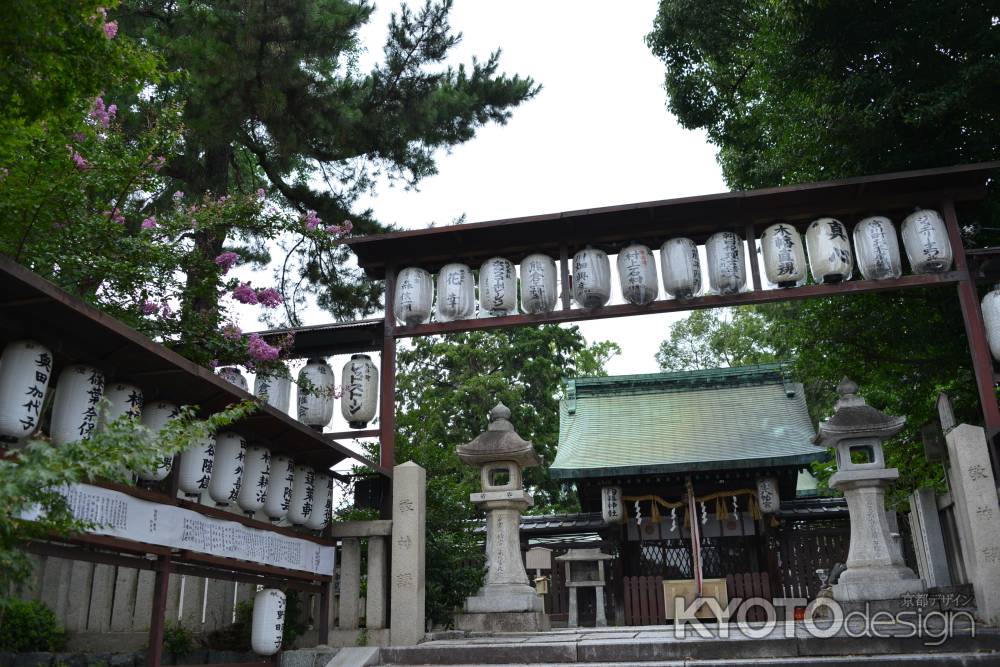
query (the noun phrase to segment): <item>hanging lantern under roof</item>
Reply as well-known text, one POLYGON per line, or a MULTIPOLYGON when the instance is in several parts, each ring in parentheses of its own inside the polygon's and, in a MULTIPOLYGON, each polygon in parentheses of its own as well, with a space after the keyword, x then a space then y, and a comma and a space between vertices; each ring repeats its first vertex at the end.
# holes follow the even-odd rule
POLYGON ((264 503, 263 510, 272 522, 276 522, 287 516, 291 503, 294 480, 294 461, 289 457, 282 455, 274 455, 271 460, 271 467, 266 497, 264 503))
POLYGON ((322 430, 333 418, 335 378, 332 369, 322 358, 311 358, 304 367, 300 370, 298 378, 298 421, 317 430, 322 430))
POLYGON ((210 498, 219 506, 227 506, 237 501, 241 487, 244 471, 246 466, 247 448, 247 440, 238 434, 226 431, 218 434, 215 439, 215 453, 213 470, 208 490, 210 498))
POLYGON ((450 263, 441 268, 437 277, 437 320, 443 322, 468 319, 474 315, 475 309, 475 284, 471 269, 467 265, 459 263, 450 263))
POLYGON ((874 280, 897 278, 902 274, 899 246, 894 226, 888 217, 881 216, 871 216, 863 219, 856 225, 852 233, 859 271, 865 279, 874 280))
POLYGON ((573 260, 572 291, 573 297, 577 304, 586 309, 592 309, 604 306, 610 298, 611 288, 610 263, 607 254, 599 249, 588 247, 575 254, 573 260))
POLYGON ((129 419, 135 420, 141 418, 143 403, 143 393, 139 388, 131 384, 122 382, 113 382, 105 385, 104 397, 108 402, 108 408, 99 417, 98 429, 103 430, 111 423, 123 416, 128 415, 129 419))
POLYGON ((481 265, 479 273, 479 291, 480 315, 494 317, 509 316, 517 311, 517 277, 515 265, 510 261, 501 257, 494 257, 487 260, 481 265))
POLYGON ((815 282, 820 283, 837 283, 849 280, 854 269, 850 244, 844 224, 835 218, 825 217, 813 221, 806 230, 806 243, 809 259, 810 271, 815 282))
POLYGON ((285 618, 286 602, 285 594, 280 589, 266 588, 256 593, 254 598, 251 627, 251 647, 254 653, 263 656, 271 656, 277 653, 281 648, 285 618))
POLYGON ((287 370, 283 367, 275 372, 258 371, 255 377, 254 386, 254 395, 269 405, 286 414, 288 414, 291 389, 291 380, 287 370))
POLYGON ((7 344, 0 359, 0 442, 13 443, 32 435, 38 428, 40 415, 50 381, 53 359, 51 351, 39 343, 29 340, 20 340, 7 344))
POLYGON ((780 500, 778 482, 777 478, 772 476, 757 478, 756 483, 757 504, 761 512, 765 514, 772 514, 778 511, 780 507, 780 500))
POLYGON ((939 273, 949 271, 953 261, 953 252, 944 221, 937 211, 926 209, 919 209, 905 218, 902 224, 902 237, 907 256, 913 272, 917 274, 939 273))
POLYGON ((96 368, 83 365, 69 365, 61 371, 55 390, 49 432, 53 444, 60 445, 87 439, 96 427, 98 406, 104 390, 104 374, 96 368))
POLYGON ((994 359, 1000 361, 1000 284, 996 284, 993 289, 984 296, 981 306, 987 336, 990 349, 994 359))
POLYGON ((557 287, 557 269, 554 260, 549 256, 542 254, 530 254, 520 262, 521 286, 521 310, 528 314, 548 313, 554 311, 558 298, 557 287))
POLYGON ((400 271, 395 284, 393 310, 396 319, 404 325, 409 326, 426 323, 430 318, 434 295, 434 283, 431 274, 425 270, 417 267, 408 267, 400 271))
POLYGON ((706 242, 706 254, 708 266, 709 283, 712 290, 718 294, 733 294, 742 291, 746 284, 746 272, 743 242, 739 235, 733 232, 720 232, 711 236, 706 242))
MULTIPOLYGON (((157 401, 144 406, 141 422, 150 432, 150 437, 155 439, 157 435, 167 424, 171 420, 180 415, 180 409, 175 404, 162 401, 157 401)), ((161 481, 167 477, 172 467, 173 457, 169 455, 161 458, 159 464, 152 469, 138 471, 138 475, 141 480, 152 482, 161 481)))
POLYGON ((607 524, 615 524, 624 522, 625 518, 625 513, 622 492, 621 488, 617 486, 606 486, 601 488, 601 509, 603 521, 607 524))
POLYGON ((767 228, 761 238, 761 249, 765 275, 768 281, 782 288, 793 287, 803 282, 806 276, 806 257, 801 235, 792 225, 781 222, 767 228))
POLYGON ((190 498, 197 498, 209 488, 213 473, 215 454, 215 439, 211 437, 205 437, 197 441, 180 455, 178 484, 178 488, 190 498))
POLYGON ((314 484, 315 474, 313 468, 303 465, 294 465, 293 470, 293 477, 292 494, 287 515, 288 521, 297 527, 305 524, 313 511, 315 492, 314 484))
POLYGON ((641 306, 651 304, 658 296, 658 278, 654 256, 651 250, 647 246, 639 244, 631 244, 618 253, 616 262, 623 298, 629 303, 641 306))
POLYGON ((680 237, 667 240, 661 245, 660 252, 662 278, 665 291, 669 296, 679 299, 689 299, 700 295, 702 290, 701 262, 697 244, 691 239, 680 237))
POLYGON ((362 354, 354 354, 344 367, 342 374, 342 382, 343 392, 341 400, 342 415, 351 428, 362 429, 375 417, 378 397, 378 370, 368 355, 362 354))
POLYGON ((258 445, 252 445, 247 448, 245 456, 244 468, 236 501, 241 510, 250 517, 263 509, 268 490, 270 477, 271 453, 268 448, 258 445))
POLYGON ((248 384, 246 379, 239 368, 234 366, 221 367, 218 372, 218 375, 232 384, 238 387, 244 391, 248 391, 248 384))
POLYGON ((314 490, 312 510, 304 524, 309 530, 322 531, 327 525, 331 515, 333 491, 333 478, 330 474, 316 473, 313 484, 314 490))

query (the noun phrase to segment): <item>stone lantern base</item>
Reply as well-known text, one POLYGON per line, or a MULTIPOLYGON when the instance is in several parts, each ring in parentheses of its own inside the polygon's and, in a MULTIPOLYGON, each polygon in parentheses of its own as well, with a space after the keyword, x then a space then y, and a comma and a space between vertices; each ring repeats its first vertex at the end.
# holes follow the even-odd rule
POLYGON ((537 595, 534 588, 525 584, 495 584, 483 586, 477 595, 466 599, 465 613, 456 615, 455 622, 456 629, 470 631, 495 632, 527 632, 544 631, 550 629, 549 619, 544 612, 544 604, 542 598, 537 595))

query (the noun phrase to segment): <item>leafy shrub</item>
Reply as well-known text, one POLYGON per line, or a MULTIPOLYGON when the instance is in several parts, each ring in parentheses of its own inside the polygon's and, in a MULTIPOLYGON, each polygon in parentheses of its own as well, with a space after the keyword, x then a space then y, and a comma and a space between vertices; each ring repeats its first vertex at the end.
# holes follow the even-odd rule
POLYGON ((169 654, 175 658, 192 652, 195 648, 195 640, 194 633, 190 630, 179 624, 168 624, 164 630, 164 637, 163 642, 164 648, 169 654))
POLYGON ((66 632, 59 625, 54 613, 40 602, 15 599, 0 600, 0 650, 19 652, 55 652, 63 649, 66 642, 66 632))

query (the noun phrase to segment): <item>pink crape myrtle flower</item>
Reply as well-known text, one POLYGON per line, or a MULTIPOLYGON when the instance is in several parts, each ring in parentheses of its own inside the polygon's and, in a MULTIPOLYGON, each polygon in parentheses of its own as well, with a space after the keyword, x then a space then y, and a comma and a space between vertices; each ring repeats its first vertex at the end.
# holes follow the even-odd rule
POLYGON ((256 192, 257 197, 260 199, 265 199, 267 195, 265 189, 263 188, 259 188, 256 192))
POLYGON ((316 229, 321 223, 321 220, 315 211, 310 210, 303 216, 303 220, 307 229, 311 231, 316 229))
POLYGON ((126 221, 119 208, 116 207, 113 211, 103 211, 102 215, 108 216, 109 219, 113 222, 120 225, 124 225, 126 221))
POLYGON ((232 294, 233 298, 242 303, 252 305, 256 305, 258 302, 258 297, 256 291, 251 287, 249 282, 240 285, 234 289, 232 294))
POLYGON ((242 331, 239 326, 233 324, 227 324, 222 330, 223 337, 229 340, 239 340, 242 335, 242 331))
POLYGON ((151 315, 156 313, 159 309, 159 304, 149 300, 145 300, 140 306, 140 310, 143 315, 151 315))
POLYGON ((239 261, 240 257, 237 253, 229 251, 220 254, 213 260, 221 269, 223 274, 225 274, 239 261))
POLYGON ((268 308, 275 308, 283 303, 283 298, 280 292, 274 288, 266 288, 258 292, 257 295, 258 302, 262 305, 268 308))
POLYGON ((352 221, 348 219, 343 221, 342 225, 336 226, 336 225, 328 227, 326 230, 330 235, 337 235, 339 234, 344 235, 348 234, 352 231, 353 227, 352 221))
POLYGON ((89 115, 93 119, 98 122, 105 128, 109 127, 111 119, 115 117, 117 112, 117 107, 114 103, 106 107, 103 97, 99 96, 95 99, 93 107, 89 115))
POLYGON ((253 359, 264 361, 270 361, 278 358, 280 351, 279 347, 269 345, 259 334, 250 334, 247 347, 248 352, 253 359))
POLYGON ((183 199, 184 195, 184 192, 178 190, 173 193, 172 198, 176 201, 183 199))
POLYGON ((77 151, 72 151, 71 158, 77 168, 82 171, 90 168, 90 163, 81 155, 77 151))
POLYGON ((106 38, 110 40, 115 38, 117 34, 118 30, 118 25, 117 21, 111 21, 104 24, 103 29, 106 38))
POLYGON ((141 229, 147 230, 148 229, 155 229, 158 225, 155 216, 151 216, 144 219, 141 224, 141 229))

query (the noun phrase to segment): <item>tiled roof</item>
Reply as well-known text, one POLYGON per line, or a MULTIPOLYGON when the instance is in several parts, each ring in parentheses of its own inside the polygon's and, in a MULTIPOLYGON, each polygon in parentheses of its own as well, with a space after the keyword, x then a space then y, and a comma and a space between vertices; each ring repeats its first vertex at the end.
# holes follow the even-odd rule
POLYGON ((780 365, 763 365, 751 367, 688 372, 577 379, 567 383, 567 398, 560 403, 560 435, 557 455, 549 471, 557 478, 602 477, 715 469, 794 465, 805 465, 826 455, 810 442, 815 433, 810 420, 801 385, 787 381, 780 365))

